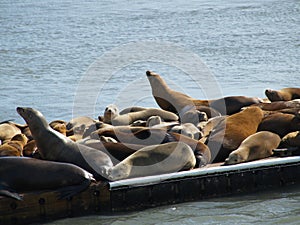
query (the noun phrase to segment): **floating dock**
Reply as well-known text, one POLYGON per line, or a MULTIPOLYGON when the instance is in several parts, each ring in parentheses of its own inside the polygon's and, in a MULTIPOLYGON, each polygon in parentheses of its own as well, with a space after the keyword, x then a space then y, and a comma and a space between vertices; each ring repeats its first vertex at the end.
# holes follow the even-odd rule
POLYGON ((202 168, 156 176, 143 177, 111 182, 100 182, 93 184, 85 191, 67 200, 58 200, 56 192, 42 192, 26 193, 22 194, 24 201, 19 201, 9 198, 0 196, 0 224, 25 224, 47 222, 53 220, 65 218, 101 214, 107 215, 120 212, 125 212, 159 206, 218 197, 244 193, 249 193, 271 188, 300 184, 300 156, 291 156, 287 157, 273 157, 261 160, 228 166, 223 166, 220 164, 211 164, 202 168))

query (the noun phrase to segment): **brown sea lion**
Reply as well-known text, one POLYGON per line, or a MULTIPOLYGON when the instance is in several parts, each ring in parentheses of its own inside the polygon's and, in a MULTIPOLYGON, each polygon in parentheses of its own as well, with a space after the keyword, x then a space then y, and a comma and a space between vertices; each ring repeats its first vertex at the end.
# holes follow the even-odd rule
POLYGON ((277 148, 279 146, 281 139, 278 135, 268 131, 261 131, 247 137, 241 144, 238 148, 230 153, 228 157, 225 161, 224 165, 229 165, 241 163, 266 158, 274 154, 272 150, 277 148))
POLYGON ((279 90, 267 89, 265 90, 265 94, 271 102, 278 101, 289 101, 295 99, 300 99, 300 88, 284 88, 279 90))
POLYGON ((51 122, 50 121, 49 125, 51 128, 63 134, 63 135, 67 136, 67 123, 65 121, 61 120, 55 120, 51 122))
POLYGON ((23 152, 23 156, 30 157, 34 156, 33 155, 37 150, 37 148, 35 140, 30 140, 30 142, 29 140, 25 146, 24 145, 23 152))
POLYGON ((0 156, 23 156, 23 149, 26 144, 28 139, 27 139, 26 135, 22 134, 16 134, 11 140, 0 146, 0 156))
POLYGON ((93 174, 96 179, 100 179, 107 178, 107 172, 109 168, 113 165, 108 155, 100 151, 74 142, 67 137, 58 132, 53 130, 48 124, 46 120, 42 114, 38 111, 34 109, 30 108, 26 108, 18 107, 17 111, 23 118, 27 123, 33 136, 39 151, 39 152, 43 159, 62 162, 72 163, 84 169, 93 174))
MULTIPOLYGON (((86 138, 81 140, 78 143, 88 146, 92 148, 97 149, 104 152, 105 153, 110 157, 114 165, 115 165, 124 159, 138 150, 146 146, 147 145, 140 145, 128 143, 112 142, 105 142, 95 139, 86 138)), ((106 137, 109 138, 111 137, 106 137)))
POLYGON ((277 134, 282 138, 286 135, 291 132, 300 130, 300 116, 299 112, 294 115, 292 114, 283 113, 279 112, 275 112, 270 114, 263 118, 263 119, 258 128, 258 131, 269 131, 277 134))
POLYGON ((19 200, 23 198, 18 194, 21 193, 36 191, 55 191, 59 193, 59 198, 67 198, 71 197, 87 188, 94 179, 92 175, 79 167, 72 164, 62 163, 47 161, 24 157, 2 157, 0 160, 0 195, 10 197, 19 200))
POLYGON ((298 101, 292 100, 290 101, 276 101, 268 103, 264 103, 264 102, 256 104, 251 105, 253 106, 257 106, 259 107, 263 110, 270 111, 275 111, 294 108, 300 108, 300 102, 298 101))
POLYGON ((264 115, 263 111, 258 107, 250 107, 238 113, 225 117, 221 118, 215 123, 212 124, 213 126, 210 133, 209 133, 208 137, 204 138, 212 154, 212 162, 223 162, 233 150, 237 149, 244 139, 256 132, 258 127, 262 120, 264 115))
POLYGON ((195 99, 183 93, 176 91, 172 90, 167 84, 161 77, 160 75, 150 71, 147 71, 146 74, 151 86, 152 90, 152 94, 156 101, 159 106, 163 109, 172 112, 176 113, 180 113, 185 107, 195 107, 195 108, 204 106, 213 108, 222 114, 226 114, 230 115, 240 111, 242 107, 248 106, 262 101, 258 98, 254 97, 238 96, 230 96, 218 99, 212 100, 201 100, 195 99))
POLYGON ((180 142, 173 142, 164 144, 149 146, 143 148, 134 153, 125 159, 115 166, 111 168, 109 179, 113 181, 118 180, 130 178, 157 175, 192 169, 195 165, 195 158, 191 147, 184 143, 180 142))

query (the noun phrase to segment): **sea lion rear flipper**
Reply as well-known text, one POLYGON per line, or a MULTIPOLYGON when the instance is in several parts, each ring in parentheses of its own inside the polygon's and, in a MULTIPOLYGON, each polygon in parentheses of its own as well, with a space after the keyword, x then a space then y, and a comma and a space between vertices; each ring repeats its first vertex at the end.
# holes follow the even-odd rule
POLYGON ((56 191, 58 194, 58 199, 66 199, 71 197, 81 192, 87 188, 90 185, 91 181, 89 180, 84 180, 80 185, 76 185, 64 187, 57 190, 56 191))
POLYGON ((22 200, 22 197, 14 190, 8 187, 1 185, 0 186, 0 195, 13 198, 14 199, 18 200, 22 200))

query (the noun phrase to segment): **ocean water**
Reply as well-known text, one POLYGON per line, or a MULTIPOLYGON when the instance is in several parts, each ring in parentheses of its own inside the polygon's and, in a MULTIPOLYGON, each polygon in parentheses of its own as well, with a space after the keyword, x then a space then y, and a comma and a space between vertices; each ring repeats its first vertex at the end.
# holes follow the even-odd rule
MULTIPOLYGON (((198 1, 194 0, 189 1, 177 0, 169 2, 139 0, 139 1, 119 0, 60 1, 56 0, 35 1, 31 0, 22 1, 2 0, 0 4, 0 100, 1 106, 0 121, 11 119, 19 123, 25 123, 15 110, 19 106, 34 107, 41 111, 49 121, 56 119, 63 119, 67 121, 78 115, 87 115, 95 118, 103 113, 104 108, 109 104, 114 103, 123 108, 134 105, 158 107, 153 99, 145 71, 150 70, 160 73, 169 85, 196 98, 214 98, 231 95, 243 95, 264 98, 264 90, 268 88, 299 87, 300 38, 300 2, 296 0, 281 1, 271 0, 198 1)), ((81 224, 247 224, 254 222, 261 224, 296 224, 299 219, 299 189, 260 193, 248 196, 217 199, 183 204, 142 211, 131 214, 105 217, 95 216, 59 221, 52 224, 74 223, 81 224)))

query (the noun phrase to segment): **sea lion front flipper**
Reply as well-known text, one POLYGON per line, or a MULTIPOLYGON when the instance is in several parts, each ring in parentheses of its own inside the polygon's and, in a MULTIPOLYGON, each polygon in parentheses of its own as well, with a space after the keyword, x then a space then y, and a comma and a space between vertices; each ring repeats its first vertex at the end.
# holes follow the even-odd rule
POLYGON ((58 193, 58 199, 66 199, 70 198, 86 189, 90 184, 92 182, 89 180, 84 180, 81 184, 77 185, 69 186, 61 188, 55 191, 58 193))
POLYGON ((22 200, 22 197, 14 190, 6 186, 4 186, 0 184, 0 195, 12 198, 18 200, 22 200))

